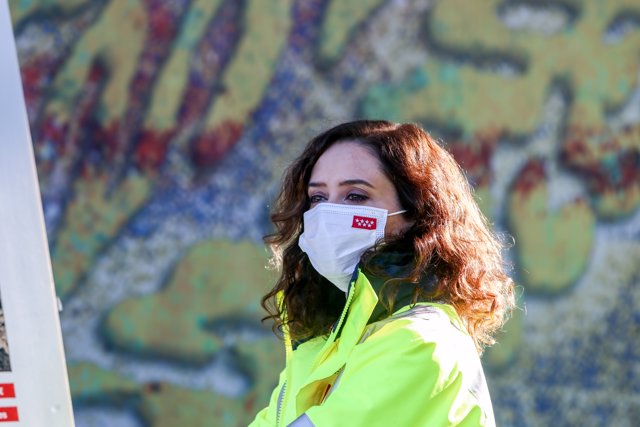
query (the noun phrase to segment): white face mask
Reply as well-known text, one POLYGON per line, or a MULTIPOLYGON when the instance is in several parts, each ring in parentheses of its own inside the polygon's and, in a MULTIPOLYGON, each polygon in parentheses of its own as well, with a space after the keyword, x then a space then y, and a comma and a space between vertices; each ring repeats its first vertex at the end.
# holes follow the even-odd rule
POLYGON ((347 292, 350 279, 363 253, 375 245, 376 241, 384 237, 384 231, 387 218, 407 211, 403 210, 388 214, 386 209, 363 206, 326 203, 320 204, 304 213, 304 231, 299 238, 299 247, 308 255, 309 259, 315 270, 344 292, 347 292))

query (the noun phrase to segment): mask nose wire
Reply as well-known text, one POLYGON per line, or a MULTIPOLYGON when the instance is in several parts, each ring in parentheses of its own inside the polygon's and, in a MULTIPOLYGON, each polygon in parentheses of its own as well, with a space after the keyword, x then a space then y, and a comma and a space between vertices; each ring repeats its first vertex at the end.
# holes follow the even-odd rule
POLYGON ((387 215, 388 217, 397 215, 403 213, 407 212, 405 211, 407 210, 401 210, 387 215))

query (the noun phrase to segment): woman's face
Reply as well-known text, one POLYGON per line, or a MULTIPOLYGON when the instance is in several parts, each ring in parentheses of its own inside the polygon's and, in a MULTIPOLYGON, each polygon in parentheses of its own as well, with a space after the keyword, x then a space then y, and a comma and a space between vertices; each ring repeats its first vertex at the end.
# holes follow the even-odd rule
MULTIPOLYGON (((313 167, 308 187, 308 196, 312 207, 323 202, 343 204, 369 206, 386 209, 390 213, 402 210, 397 192, 393 184, 383 173, 379 159, 373 152, 356 142, 347 140, 335 143, 322 154, 313 167)), ((385 228, 385 236, 402 234, 411 224, 402 214, 388 217, 385 228)))

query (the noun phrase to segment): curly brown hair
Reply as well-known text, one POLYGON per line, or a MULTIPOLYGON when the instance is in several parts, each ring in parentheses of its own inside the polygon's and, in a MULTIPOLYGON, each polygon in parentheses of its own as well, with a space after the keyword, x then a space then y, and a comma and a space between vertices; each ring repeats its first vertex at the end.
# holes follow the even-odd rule
POLYGON ((313 138, 301 154, 286 171, 283 184, 271 215, 276 230, 264 238, 272 253, 270 264, 282 273, 273 289, 262 298, 262 304, 268 314, 264 319, 273 319, 277 328, 286 325, 292 338, 298 340, 327 334, 345 305, 344 294, 313 269, 307 256, 298 246, 298 239, 303 230, 303 215, 310 207, 307 188, 312 170, 319 157, 333 144, 346 141, 356 142, 371 150, 379 158, 383 172, 395 187, 406 216, 414 223, 405 233, 378 244, 363 256, 362 262, 366 263, 378 254, 392 252, 411 253, 413 258, 405 276, 388 281, 402 285, 418 283, 426 271, 438 278, 436 284, 428 290, 428 295, 421 295, 419 286, 414 293, 414 301, 421 297, 430 300, 443 301, 453 306, 465 324, 479 351, 494 342, 493 334, 501 328, 514 306, 513 282, 506 274, 501 252, 503 246, 491 230, 473 197, 470 186, 454 158, 427 133, 416 124, 397 124, 386 121, 361 120, 338 125, 313 138), (282 304, 278 303, 278 294, 283 295, 282 304))

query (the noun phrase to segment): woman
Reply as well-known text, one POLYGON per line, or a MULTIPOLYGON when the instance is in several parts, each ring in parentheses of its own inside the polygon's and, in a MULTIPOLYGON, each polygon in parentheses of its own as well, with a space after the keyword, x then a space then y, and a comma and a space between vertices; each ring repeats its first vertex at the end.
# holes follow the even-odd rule
POLYGON ((263 305, 284 335, 287 362, 268 407, 258 413, 251 426, 487 426, 496 424, 478 355, 485 346, 493 343, 492 334, 501 327, 514 304, 513 284, 504 271, 499 246, 473 198, 468 184, 453 158, 417 125, 379 121, 357 121, 339 125, 313 138, 288 170, 272 216, 276 231, 264 239, 273 252, 272 263, 282 272, 277 284, 263 299, 263 305))

